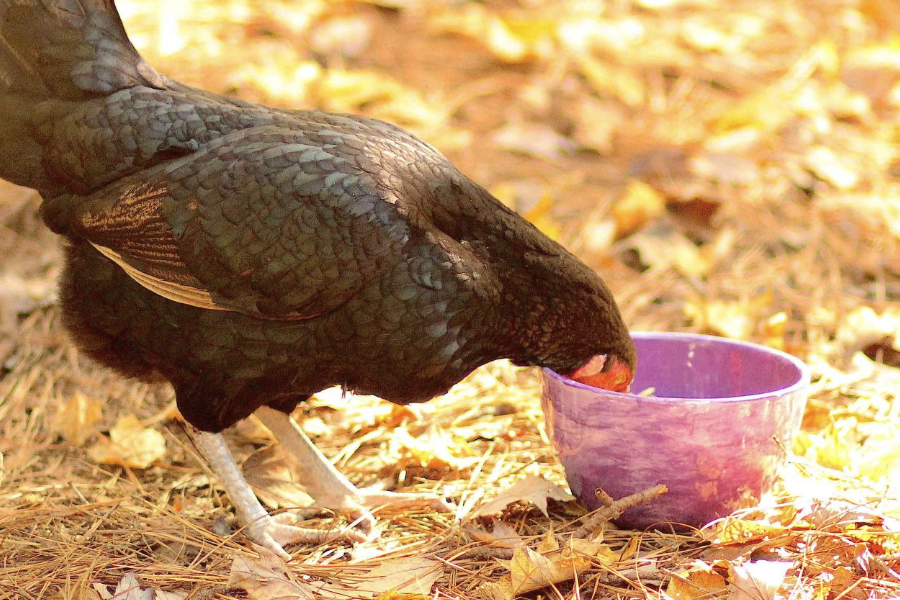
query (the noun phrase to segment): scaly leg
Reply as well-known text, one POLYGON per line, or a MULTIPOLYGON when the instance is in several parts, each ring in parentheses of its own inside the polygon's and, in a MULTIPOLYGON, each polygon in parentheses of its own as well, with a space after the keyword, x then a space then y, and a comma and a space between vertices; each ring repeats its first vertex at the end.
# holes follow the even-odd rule
POLYGON ((349 539, 353 541, 362 541, 367 538, 354 530, 329 531, 301 528, 288 523, 296 521, 296 516, 286 513, 272 517, 260 503, 236 464, 227 444, 222 435, 195 431, 191 431, 191 437, 224 487, 235 509, 238 520, 245 529, 247 537, 277 554, 286 560, 292 557, 283 549, 284 545, 300 542, 317 543, 334 539, 349 539))
POLYGON ((395 507, 425 505, 444 512, 452 511, 451 507, 441 499, 429 494, 397 493, 371 489, 358 489, 323 455, 289 415, 267 407, 260 407, 254 414, 275 436, 288 454, 306 474, 302 482, 308 494, 316 500, 314 506, 349 514, 358 521, 362 529, 373 534, 376 521, 369 510, 388 505, 395 507))

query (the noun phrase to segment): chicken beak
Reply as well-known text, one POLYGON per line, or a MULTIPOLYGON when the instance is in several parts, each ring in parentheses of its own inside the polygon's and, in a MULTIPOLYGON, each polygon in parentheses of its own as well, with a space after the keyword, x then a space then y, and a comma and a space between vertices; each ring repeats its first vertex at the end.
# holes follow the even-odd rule
POLYGON ((629 367, 614 357, 610 358, 605 355, 598 355, 593 357, 569 376, 571 379, 590 386, 616 392, 629 392, 633 375, 629 367), (606 364, 611 359, 611 364, 606 364))

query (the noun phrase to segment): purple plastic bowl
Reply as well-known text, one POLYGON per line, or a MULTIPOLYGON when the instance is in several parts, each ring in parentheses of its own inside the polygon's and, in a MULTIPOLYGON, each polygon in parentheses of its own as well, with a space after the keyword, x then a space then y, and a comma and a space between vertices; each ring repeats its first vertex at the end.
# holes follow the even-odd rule
POLYGON ((594 492, 599 487, 616 499, 661 483, 666 484, 670 492, 629 510, 616 522, 621 526, 643 529, 657 523, 677 523, 698 528, 741 507, 753 505, 769 490, 799 428, 808 394, 809 372, 803 362, 787 354, 758 345, 705 335, 670 333, 634 333, 639 365, 631 389, 636 392, 655 387, 654 397, 612 392, 586 386, 544 368, 542 405, 547 418, 548 430, 573 492, 591 511, 601 505, 594 492))

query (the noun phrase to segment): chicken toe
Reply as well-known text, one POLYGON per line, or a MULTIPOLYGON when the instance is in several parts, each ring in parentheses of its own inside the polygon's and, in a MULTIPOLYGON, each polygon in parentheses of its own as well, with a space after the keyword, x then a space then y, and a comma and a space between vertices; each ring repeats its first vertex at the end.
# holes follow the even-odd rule
POLYGON ((239 523, 245 527, 244 533, 251 540, 275 553, 285 560, 292 558, 284 549, 286 545, 294 543, 319 543, 336 539, 344 539, 354 542, 364 541, 368 537, 353 529, 325 530, 304 528, 294 525, 299 519, 289 512, 271 516, 261 504, 240 471, 222 435, 195 431, 190 434, 194 442, 224 487, 234 507, 239 523))

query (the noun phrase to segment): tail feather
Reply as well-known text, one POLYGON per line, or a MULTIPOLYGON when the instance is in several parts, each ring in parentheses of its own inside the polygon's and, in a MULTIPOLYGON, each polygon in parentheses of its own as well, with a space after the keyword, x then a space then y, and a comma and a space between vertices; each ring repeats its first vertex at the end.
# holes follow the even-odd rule
POLYGON ((0 177, 22 185, 44 189, 48 187, 48 176, 41 166, 41 150, 33 131, 35 124, 30 122, 37 105, 48 102, 58 102, 61 111, 68 102, 97 98, 134 86, 161 88, 168 82, 143 60, 128 39, 124 27, 112 0, 0 0, 0 131, 0 177))

